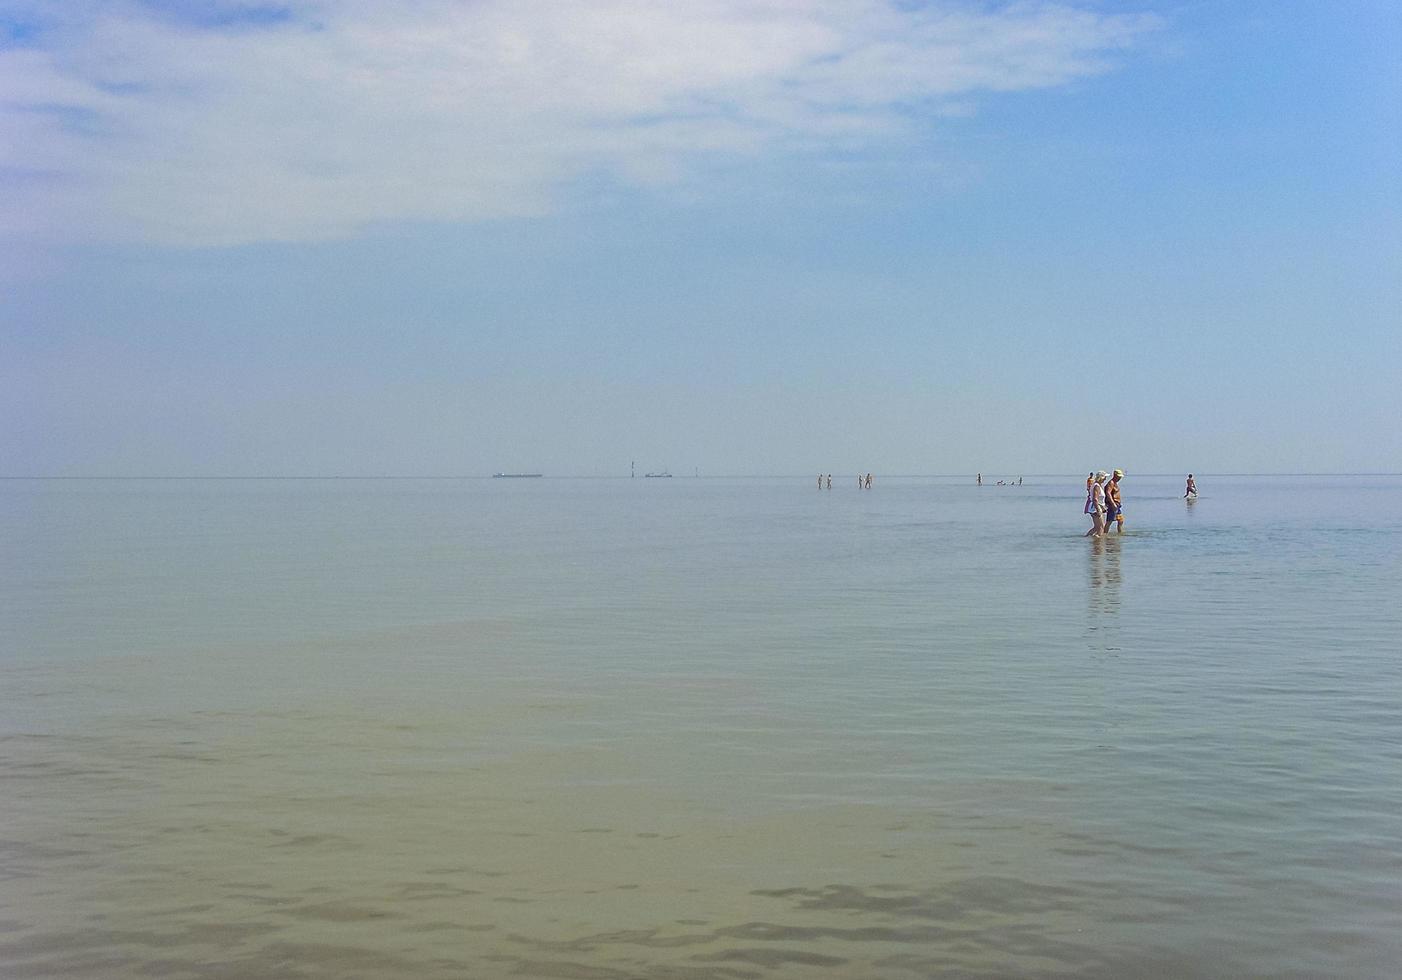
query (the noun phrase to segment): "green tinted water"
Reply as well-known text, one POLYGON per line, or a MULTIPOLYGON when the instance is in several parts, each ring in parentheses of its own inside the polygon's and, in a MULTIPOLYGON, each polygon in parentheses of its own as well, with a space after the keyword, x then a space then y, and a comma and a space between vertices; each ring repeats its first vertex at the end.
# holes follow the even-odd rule
POLYGON ((1037 478, 1018 488, 914 478, 818 491, 797 480, 25 482, 0 484, 0 972, 6 976, 359 977, 1385 976, 1402 957, 1402 481, 1396 478, 1201 478, 1201 500, 1182 502, 1180 480, 1129 477, 1124 540, 1085 541, 1078 480, 1037 478))

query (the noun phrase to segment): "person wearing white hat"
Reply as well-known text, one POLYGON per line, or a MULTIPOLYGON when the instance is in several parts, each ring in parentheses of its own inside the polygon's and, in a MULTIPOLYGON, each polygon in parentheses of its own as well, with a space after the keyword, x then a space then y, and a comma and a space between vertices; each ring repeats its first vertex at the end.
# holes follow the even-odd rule
POLYGON ((1092 527, 1084 536, 1102 536, 1105 531, 1106 500, 1104 486, 1108 474, 1104 471, 1098 471, 1095 476, 1092 487, 1091 507, 1092 527))
POLYGON ((1106 509, 1106 527, 1107 533, 1111 522, 1114 522, 1118 533, 1123 533, 1124 521, 1119 483, 1125 474, 1119 469, 1115 469, 1112 477, 1105 485, 1106 509))

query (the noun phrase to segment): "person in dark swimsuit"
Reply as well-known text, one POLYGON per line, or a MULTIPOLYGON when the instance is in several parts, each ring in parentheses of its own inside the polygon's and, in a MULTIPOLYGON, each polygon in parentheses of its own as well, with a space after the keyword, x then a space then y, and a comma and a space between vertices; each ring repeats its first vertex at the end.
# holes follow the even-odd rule
POLYGON ((1113 522, 1118 533, 1123 533, 1124 519, 1119 484, 1124 474, 1122 470, 1115 468, 1112 478, 1105 486, 1106 508, 1106 526, 1107 532, 1113 522))

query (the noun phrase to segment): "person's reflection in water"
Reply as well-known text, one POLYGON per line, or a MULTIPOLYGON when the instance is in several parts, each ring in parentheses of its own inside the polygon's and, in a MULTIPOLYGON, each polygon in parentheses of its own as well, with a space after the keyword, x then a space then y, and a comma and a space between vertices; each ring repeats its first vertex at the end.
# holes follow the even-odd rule
POLYGON ((1120 591, 1122 572, 1120 560, 1123 541, 1118 535, 1113 538, 1107 535, 1092 540, 1089 559, 1090 587, 1090 607, 1093 614, 1118 614, 1120 602, 1120 591))

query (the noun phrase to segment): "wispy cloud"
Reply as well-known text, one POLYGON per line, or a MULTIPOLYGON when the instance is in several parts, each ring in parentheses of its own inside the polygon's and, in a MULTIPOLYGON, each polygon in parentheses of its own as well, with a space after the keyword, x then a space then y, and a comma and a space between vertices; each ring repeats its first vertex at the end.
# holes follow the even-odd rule
POLYGON ((890 3, 879 0, 596 0, 398 0, 294 0, 285 4, 0 0, 0 170, 0 238, 53 241, 120 239, 194 245, 335 238, 378 220, 473 220, 540 213, 558 205, 561 191, 584 174, 603 174, 630 184, 683 180, 698 159, 884 146, 949 113, 966 112, 981 94, 1053 87, 1105 71, 1118 53, 1158 25, 1152 15, 1111 15, 1055 4, 890 3))

